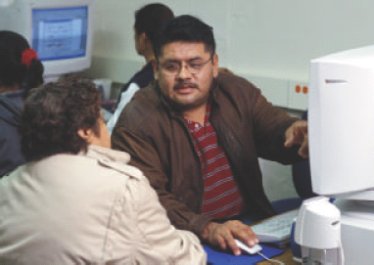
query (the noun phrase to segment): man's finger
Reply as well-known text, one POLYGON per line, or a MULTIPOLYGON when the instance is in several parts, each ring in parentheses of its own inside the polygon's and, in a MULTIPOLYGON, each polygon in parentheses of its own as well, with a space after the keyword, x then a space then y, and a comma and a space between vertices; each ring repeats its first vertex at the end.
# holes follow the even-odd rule
POLYGON ((218 245, 219 245, 221 249, 226 250, 227 248, 227 246, 226 241, 224 237, 218 235, 217 238, 218 245))
POLYGON ((308 138, 309 137, 305 136, 304 140, 301 146, 298 151, 298 154, 305 159, 306 158, 308 158, 309 154, 308 138))
POLYGON ((233 237, 232 236, 227 238, 227 244, 234 254, 235 255, 239 255, 241 254, 241 250, 240 249, 237 245, 233 237))

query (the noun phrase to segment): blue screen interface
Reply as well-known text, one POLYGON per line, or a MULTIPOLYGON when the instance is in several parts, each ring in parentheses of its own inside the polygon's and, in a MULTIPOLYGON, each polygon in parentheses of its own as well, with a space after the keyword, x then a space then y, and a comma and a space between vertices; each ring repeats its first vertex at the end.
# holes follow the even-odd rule
POLYGON ((32 46, 38 53, 39 58, 43 61, 64 59, 84 57, 86 55, 88 20, 88 6, 75 6, 77 7, 55 8, 36 8, 32 10, 32 46))

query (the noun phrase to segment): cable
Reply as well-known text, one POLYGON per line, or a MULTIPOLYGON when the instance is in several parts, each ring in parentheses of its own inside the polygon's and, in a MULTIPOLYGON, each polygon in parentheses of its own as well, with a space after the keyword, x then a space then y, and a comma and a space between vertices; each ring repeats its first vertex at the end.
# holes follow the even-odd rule
POLYGON ((264 254, 261 252, 257 252, 257 254, 264 258, 264 259, 268 261, 272 264, 286 265, 286 264, 280 261, 273 259, 269 258, 264 254))

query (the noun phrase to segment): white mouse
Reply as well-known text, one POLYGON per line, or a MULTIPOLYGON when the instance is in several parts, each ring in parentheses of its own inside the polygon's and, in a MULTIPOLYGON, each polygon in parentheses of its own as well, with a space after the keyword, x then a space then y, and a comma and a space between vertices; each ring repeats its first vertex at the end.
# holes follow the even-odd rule
POLYGON ((252 247, 250 247, 245 244, 241 241, 237 239, 235 239, 235 241, 238 247, 247 253, 252 255, 257 253, 258 252, 262 250, 262 247, 258 244, 257 244, 252 247))

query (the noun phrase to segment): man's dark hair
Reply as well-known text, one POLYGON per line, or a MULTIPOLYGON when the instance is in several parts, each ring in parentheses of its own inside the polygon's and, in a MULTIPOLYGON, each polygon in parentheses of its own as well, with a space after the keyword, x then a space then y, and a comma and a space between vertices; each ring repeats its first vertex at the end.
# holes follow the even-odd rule
POLYGON ((144 6, 135 12, 135 21, 134 28, 137 35, 143 33, 145 33, 151 42, 152 46, 158 37, 160 31, 164 26, 167 22, 174 18, 174 15, 171 9, 165 5, 160 3, 149 4, 144 6))
POLYGON ((157 59, 161 54, 163 46, 170 43, 179 41, 186 42, 196 42, 205 44, 205 49, 213 55, 215 51, 216 46, 213 33, 213 28, 203 22, 197 18, 189 15, 183 15, 175 18, 168 23, 161 32, 158 41, 154 45, 155 55, 157 59))
POLYGON ((22 63, 22 57, 24 52, 30 49, 30 47, 26 39, 20 34, 10 31, 2 30, 4 31, 0 31, 0 86, 11 87, 9 86, 18 85, 27 90, 40 85, 44 82, 43 77, 44 68, 40 60, 36 58, 32 59, 29 66, 22 63))
POLYGON ((39 88, 32 89, 26 100, 22 116, 22 124, 21 128, 22 142, 22 149, 27 160, 38 160, 51 155, 62 153, 67 153, 76 154, 81 151, 87 151, 88 143, 78 135, 78 129, 92 129, 95 135, 99 136, 100 130, 98 122, 100 117, 100 108, 99 93, 93 83, 87 80, 68 80, 53 83, 49 83, 39 88))

